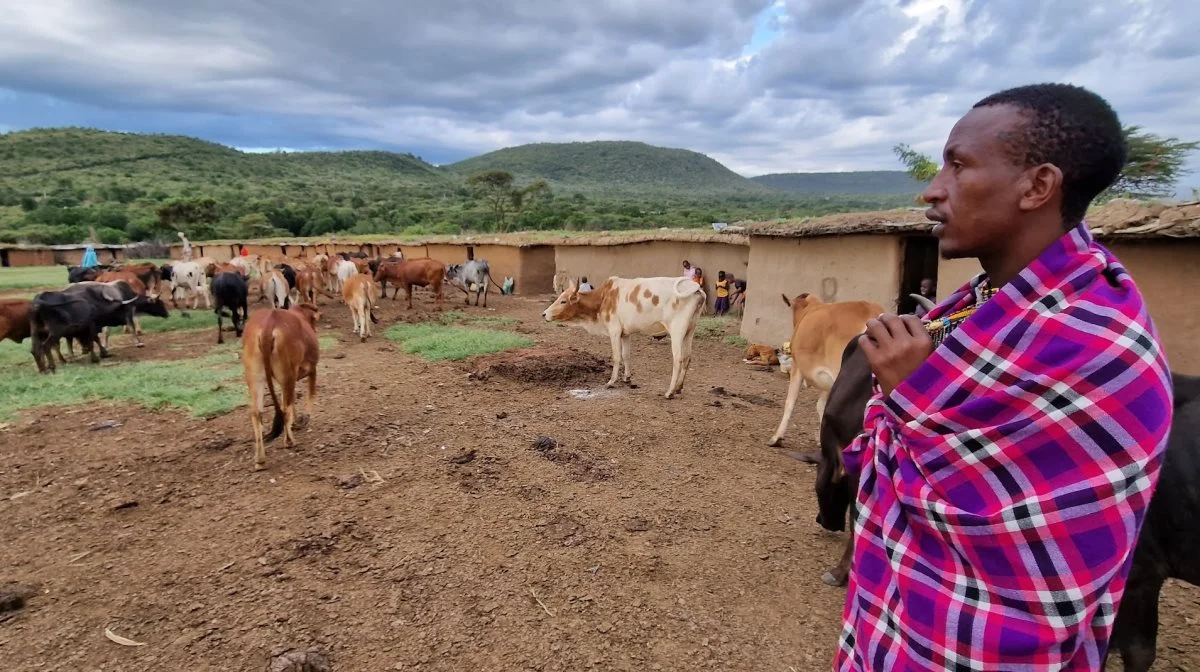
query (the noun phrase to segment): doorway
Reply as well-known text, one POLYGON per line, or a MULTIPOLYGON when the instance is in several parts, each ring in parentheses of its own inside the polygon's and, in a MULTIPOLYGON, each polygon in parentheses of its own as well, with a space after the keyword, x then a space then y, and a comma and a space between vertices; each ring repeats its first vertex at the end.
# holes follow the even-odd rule
POLYGON ((919 293, 920 283, 923 278, 932 279, 936 292, 938 279, 939 251, 938 240, 932 236, 908 236, 902 239, 902 265, 900 283, 900 294, 897 300, 898 314, 913 313, 918 304, 908 294, 919 293))
POLYGON ((0 249, 0 267, 10 267, 10 263, 9 252, 7 249, 0 249))

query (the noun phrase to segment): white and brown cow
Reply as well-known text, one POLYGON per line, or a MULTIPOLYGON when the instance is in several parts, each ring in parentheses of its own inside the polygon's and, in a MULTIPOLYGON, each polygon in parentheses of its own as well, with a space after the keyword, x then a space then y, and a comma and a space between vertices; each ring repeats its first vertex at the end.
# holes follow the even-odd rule
POLYGON ((612 346, 613 370, 606 387, 616 386, 620 365, 624 362, 624 383, 631 380, 630 355, 631 334, 661 335, 669 334, 671 338, 673 364, 671 381, 665 395, 669 399, 681 391, 690 362, 693 339, 697 318, 704 309, 707 297, 702 288, 688 277, 621 278, 613 276, 591 292, 580 293, 574 281, 543 313, 545 321, 556 321, 581 327, 591 333, 608 336, 612 346))

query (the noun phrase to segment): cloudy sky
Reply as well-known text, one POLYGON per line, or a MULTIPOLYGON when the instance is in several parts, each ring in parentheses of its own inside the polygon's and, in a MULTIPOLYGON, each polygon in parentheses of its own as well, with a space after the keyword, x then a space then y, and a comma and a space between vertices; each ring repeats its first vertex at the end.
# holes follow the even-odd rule
MULTIPOLYGON (((246 149, 382 148, 413 152, 439 164, 502 147, 536 141, 631 139, 704 152, 746 176, 772 172, 899 168, 890 148, 901 141, 938 156, 952 123, 980 97, 1004 87, 1036 81, 1065 81, 1088 86, 1110 99, 1124 120, 1188 140, 1200 138, 1200 2, 1182 0, 464 0, 0 0, 0 132, 37 126, 80 125, 116 130, 188 134, 246 149)), ((1187 177, 1180 187, 1200 186, 1199 155, 1187 177)))

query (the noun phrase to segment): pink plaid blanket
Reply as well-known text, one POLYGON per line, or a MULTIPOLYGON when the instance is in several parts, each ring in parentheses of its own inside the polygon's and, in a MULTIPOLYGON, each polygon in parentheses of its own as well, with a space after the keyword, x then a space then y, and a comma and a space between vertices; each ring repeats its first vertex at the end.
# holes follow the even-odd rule
MULTIPOLYGON (((1106 648, 1145 511, 1156 484, 1172 414, 1169 369, 1141 296, 1125 268, 1080 225, 1066 234, 952 332, 916 372, 884 399, 878 387, 867 408, 864 433, 844 451, 847 470, 860 473, 855 548, 834 670, 1096 670, 1106 648)), ((974 304, 980 275, 929 314, 931 321, 974 304)))

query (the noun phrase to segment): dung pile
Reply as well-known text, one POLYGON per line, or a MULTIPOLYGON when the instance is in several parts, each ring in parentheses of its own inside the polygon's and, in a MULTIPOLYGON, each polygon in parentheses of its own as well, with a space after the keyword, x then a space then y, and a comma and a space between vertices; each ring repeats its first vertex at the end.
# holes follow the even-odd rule
POLYGON ((494 375, 522 383, 561 385, 587 382, 595 379, 595 375, 610 372, 610 362, 589 353, 573 349, 537 347, 477 357, 470 361, 472 379, 485 380, 494 375))

